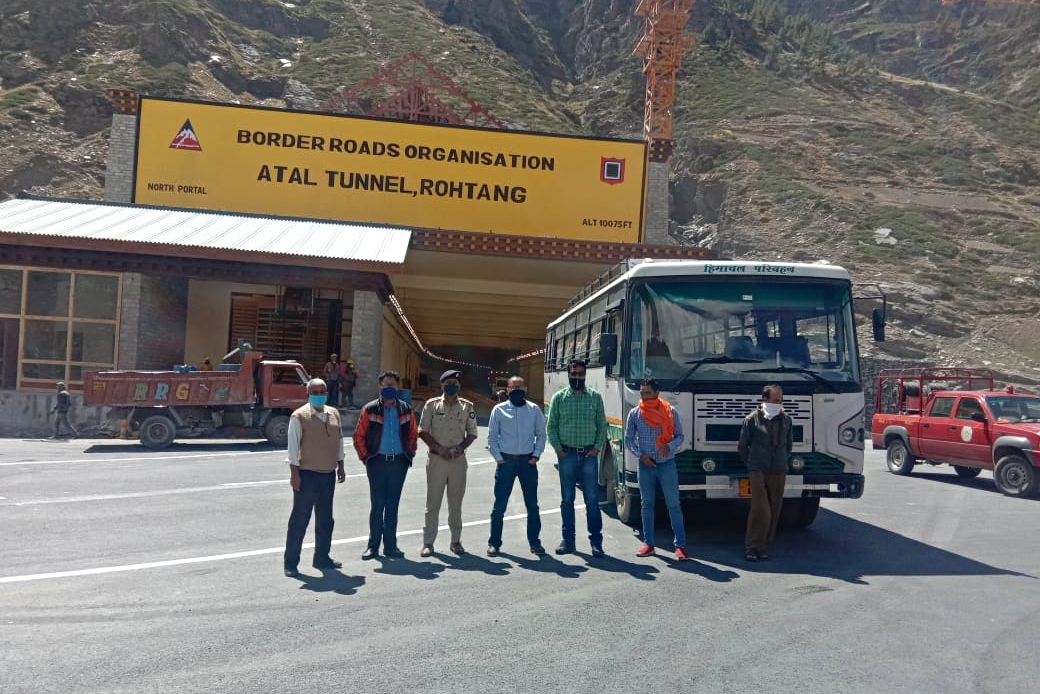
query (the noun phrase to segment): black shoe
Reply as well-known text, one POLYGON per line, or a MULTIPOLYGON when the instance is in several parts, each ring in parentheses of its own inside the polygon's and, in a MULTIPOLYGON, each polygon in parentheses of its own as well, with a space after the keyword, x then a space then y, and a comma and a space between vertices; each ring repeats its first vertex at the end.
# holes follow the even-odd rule
POLYGON ((606 556, 606 555, 601 545, 597 544, 591 544, 591 556, 595 558, 601 558, 606 556))
POLYGON ((321 569, 338 569, 342 567, 342 562, 337 561, 327 556, 325 559, 319 560, 315 560, 312 565, 314 568, 321 569))
POLYGON ((406 555, 398 548, 394 547, 395 548, 384 548, 384 556, 388 558, 402 558, 406 555))
POLYGON ((362 560, 371 560, 379 555, 378 549, 371 547, 367 547, 362 555, 362 560))
POLYGON ((574 546, 569 544, 564 541, 555 549, 555 553, 558 555, 572 554, 576 551, 574 546))
POLYGON ((541 556, 546 554, 545 548, 540 544, 535 544, 530 546, 530 550, 532 554, 541 556))
POLYGON ((488 546, 486 551, 486 555, 490 557, 495 557, 499 555, 499 548, 494 546, 488 546))
POLYGON ((296 567, 284 567, 284 575, 287 577, 299 577, 299 572, 296 567))

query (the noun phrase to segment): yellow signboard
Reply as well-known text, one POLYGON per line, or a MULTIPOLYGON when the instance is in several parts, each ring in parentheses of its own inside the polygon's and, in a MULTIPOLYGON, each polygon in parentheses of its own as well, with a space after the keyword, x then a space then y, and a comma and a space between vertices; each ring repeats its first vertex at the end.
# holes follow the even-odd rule
POLYGON ((606 140, 436 125, 249 107, 164 100, 146 98, 141 100, 136 163, 135 203, 477 232, 637 243, 642 237, 645 143, 638 141, 606 140))

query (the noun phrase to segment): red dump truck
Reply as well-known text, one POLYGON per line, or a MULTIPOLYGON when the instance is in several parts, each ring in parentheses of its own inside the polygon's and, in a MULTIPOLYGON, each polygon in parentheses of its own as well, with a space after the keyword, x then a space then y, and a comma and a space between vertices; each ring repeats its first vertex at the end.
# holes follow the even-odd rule
POLYGON ((235 350, 226 357, 225 362, 241 353, 241 363, 221 363, 216 371, 113 371, 91 372, 85 375, 83 398, 85 404, 110 408, 100 430, 115 433, 121 431, 138 435, 142 444, 150 449, 162 449, 178 438, 263 436, 277 446, 286 446, 290 413, 307 401, 306 386, 309 377, 303 366, 294 361, 265 360, 261 352, 235 350))
POLYGON ((1040 396, 1014 392, 1014 388, 996 389, 992 372, 986 369, 928 368, 883 370, 879 373, 875 412, 872 419, 871 435, 873 448, 886 450, 888 470, 898 475, 909 475, 918 462, 934 465, 950 464, 961 477, 975 477, 983 470, 992 470, 996 488, 1005 495, 1016 497, 1032 496, 1040 490, 1040 396))

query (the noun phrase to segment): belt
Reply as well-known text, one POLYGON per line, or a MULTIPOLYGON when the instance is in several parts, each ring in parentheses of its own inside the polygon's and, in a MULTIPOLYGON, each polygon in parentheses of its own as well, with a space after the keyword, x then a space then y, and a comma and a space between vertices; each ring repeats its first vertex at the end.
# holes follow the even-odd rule
POLYGON ((400 454, 391 455, 377 454, 372 458, 377 459, 381 459, 385 461, 394 461, 398 459, 405 459, 405 455, 402 453, 398 453, 400 454))
POLYGON ((505 457, 523 458, 528 459, 533 457, 533 452, 531 453, 513 454, 504 452, 501 454, 505 457))
POLYGON ((591 449, 596 447, 593 444, 586 445, 577 447, 572 446, 562 445, 562 448, 565 453, 571 452, 575 452, 579 454, 584 454, 591 449))

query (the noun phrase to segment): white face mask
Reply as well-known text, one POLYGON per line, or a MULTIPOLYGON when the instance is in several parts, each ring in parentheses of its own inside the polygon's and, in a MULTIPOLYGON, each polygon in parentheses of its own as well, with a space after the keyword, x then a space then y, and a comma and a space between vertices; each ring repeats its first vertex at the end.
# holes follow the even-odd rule
POLYGON ((782 404, 778 403, 764 403, 761 404, 764 414, 767 419, 771 419, 779 415, 782 410, 782 404))

